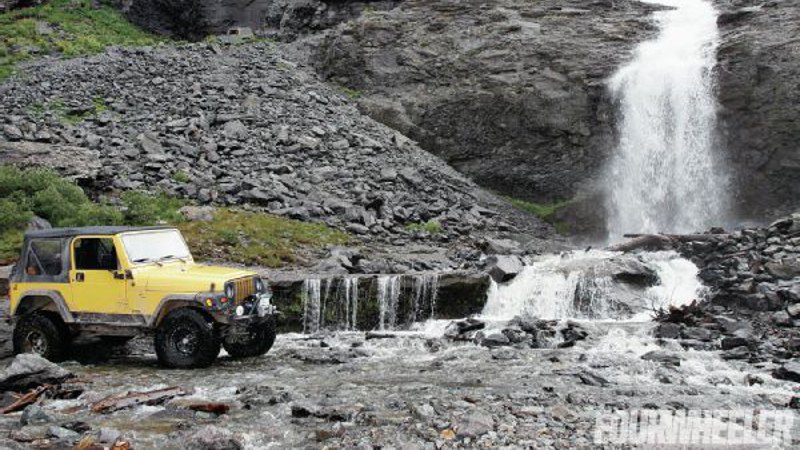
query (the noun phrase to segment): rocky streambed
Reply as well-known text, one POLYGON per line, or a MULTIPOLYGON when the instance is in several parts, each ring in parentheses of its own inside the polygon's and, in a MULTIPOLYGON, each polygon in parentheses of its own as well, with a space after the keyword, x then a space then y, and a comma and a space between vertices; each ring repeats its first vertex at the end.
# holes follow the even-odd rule
POLYGON ((793 399, 795 384, 771 378, 767 368, 720 359, 715 352, 684 350, 678 345, 662 344, 648 334, 651 324, 606 322, 576 324, 588 335, 568 348, 531 348, 528 344, 488 347, 445 338, 442 329, 447 323, 433 322, 415 332, 395 333, 376 338, 360 332, 310 335, 281 334, 273 350, 264 358, 236 361, 224 358, 211 369, 188 371, 160 371, 152 354, 133 354, 90 365, 63 364, 77 378, 67 382, 84 390, 76 400, 46 400, 21 412, 2 416, 2 446, 14 449, 46 444, 62 449, 90 436, 97 441, 121 437, 137 448, 297 448, 341 447, 448 448, 496 446, 510 448, 525 446, 558 448, 592 446, 598 419, 613 410, 756 409, 785 408, 793 399), (149 391, 178 385, 189 393, 151 405, 140 405, 107 413, 92 412, 91 407, 104 398, 133 391, 149 391), (192 411, 191 404, 224 403, 227 413, 192 411), (654 350, 670 357, 651 357, 654 350))

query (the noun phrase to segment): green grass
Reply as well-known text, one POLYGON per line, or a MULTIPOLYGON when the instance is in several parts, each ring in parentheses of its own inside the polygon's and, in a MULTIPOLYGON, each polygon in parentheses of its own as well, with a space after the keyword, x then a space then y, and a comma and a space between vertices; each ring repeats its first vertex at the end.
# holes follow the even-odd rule
POLYGON ((191 181, 191 177, 189 175, 182 171, 178 171, 173 174, 173 180, 179 183, 187 183, 191 181))
POLYGON ((439 222, 431 220, 431 221, 407 224, 405 227, 408 231, 415 232, 425 232, 431 234, 437 234, 442 232, 442 226, 439 222))
POLYGON ((353 100, 355 100, 361 97, 362 93, 358 90, 349 88, 345 86, 340 86, 340 90, 348 97, 353 100))
POLYGON ((14 73, 16 64, 40 55, 52 54, 71 57, 95 54, 112 45, 129 46, 153 45, 163 39, 147 33, 128 22, 120 12, 103 1, 99 9, 91 8, 91 0, 51 0, 43 5, 34 7, 17 9, 0 15, 0 80, 14 73), (39 34, 36 30, 37 21, 49 24, 53 31, 49 34, 39 34))
POLYGON ((214 219, 208 222, 189 222, 179 225, 195 256, 200 259, 219 259, 251 265, 278 267, 297 261, 296 252, 298 248, 318 249, 328 245, 340 245, 348 243, 350 239, 345 233, 330 228, 322 224, 302 222, 262 213, 220 209, 215 212, 214 219))
POLYGON ((541 219, 553 225, 557 233, 566 235, 569 231, 569 226, 567 223, 555 220, 554 215, 559 209, 570 204, 572 200, 561 201, 548 204, 540 204, 505 196, 503 198, 509 202, 513 206, 518 209, 535 215, 541 219))

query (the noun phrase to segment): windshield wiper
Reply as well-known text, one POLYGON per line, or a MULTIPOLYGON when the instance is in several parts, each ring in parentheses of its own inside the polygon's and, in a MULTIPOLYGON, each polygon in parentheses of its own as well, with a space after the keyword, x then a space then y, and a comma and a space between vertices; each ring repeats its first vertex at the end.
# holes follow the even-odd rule
POLYGON ((135 259, 131 262, 138 263, 150 262, 153 260, 150 258, 137 258, 139 259, 135 259))

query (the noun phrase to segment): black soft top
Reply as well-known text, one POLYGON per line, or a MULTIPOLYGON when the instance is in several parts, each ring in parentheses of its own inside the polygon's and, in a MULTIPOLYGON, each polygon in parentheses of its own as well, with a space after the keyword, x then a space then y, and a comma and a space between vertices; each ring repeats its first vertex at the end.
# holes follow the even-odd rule
POLYGON ((174 229, 174 227, 166 226, 152 226, 142 227, 120 226, 91 226, 89 227, 61 228, 55 228, 40 230, 26 232, 25 239, 40 238, 57 238, 72 237, 86 235, 114 235, 127 232, 155 230, 174 229))

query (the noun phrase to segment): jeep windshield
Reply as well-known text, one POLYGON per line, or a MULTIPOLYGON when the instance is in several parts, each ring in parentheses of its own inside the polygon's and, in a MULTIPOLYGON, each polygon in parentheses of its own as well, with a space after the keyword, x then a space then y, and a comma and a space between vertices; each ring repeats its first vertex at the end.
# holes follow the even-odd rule
POLYGON ((121 238, 127 254, 129 261, 134 264, 158 262, 175 259, 185 260, 191 258, 189 250, 181 234, 178 230, 158 230, 138 233, 123 234, 121 238))

